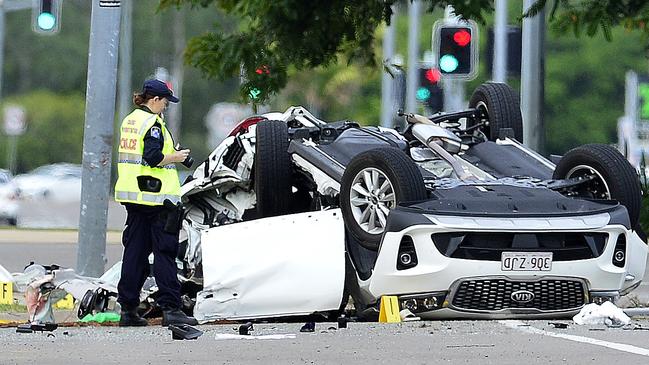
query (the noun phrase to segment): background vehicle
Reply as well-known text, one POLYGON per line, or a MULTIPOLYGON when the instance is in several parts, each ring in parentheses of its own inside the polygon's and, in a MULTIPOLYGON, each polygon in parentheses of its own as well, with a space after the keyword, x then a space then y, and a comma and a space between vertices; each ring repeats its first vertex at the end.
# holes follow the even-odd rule
MULTIPOLYGON (((201 245, 220 245, 219 241, 201 242, 200 232, 253 219, 340 207, 346 231, 346 291, 352 295, 358 310, 373 310, 382 295, 398 295, 402 306, 423 317, 498 317, 537 316, 552 317, 572 315, 589 301, 613 300, 639 286, 646 264, 647 248, 637 224, 640 206, 640 190, 637 174, 620 153, 608 145, 585 145, 568 152, 557 165, 522 145, 522 121, 517 95, 506 84, 486 83, 475 90, 466 111, 425 117, 413 114, 404 115, 409 126, 402 133, 386 128, 362 127, 351 121, 325 123, 299 107, 245 119, 192 175, 193 180, 183 185, 183 200, 188 210, 186 225, 185 275, 192 277, 201 271, 201 245)), ((324 233, 312 226, 314 237, 324 233)))
POLYGON ((0 221, 4 221, 10 225, 16 226, 18 209, 17 197, 15 187, 12 182, 12 175, 8 170, 0 169, 0 221))
POLYGON ((18 195, 21 199, 49 199, 57 201, 72 201, 80 199, 81 187, 81 165, 66 163, 57 163, 55 164, 41 166, 33 170, 26 174, 17 175, 14 179, 14 185, 16 186, 18 195))

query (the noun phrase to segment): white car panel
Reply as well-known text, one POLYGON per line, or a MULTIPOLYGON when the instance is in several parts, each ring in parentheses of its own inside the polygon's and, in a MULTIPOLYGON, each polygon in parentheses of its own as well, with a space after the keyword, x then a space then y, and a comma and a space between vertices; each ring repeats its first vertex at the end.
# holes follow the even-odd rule
POLYGON ((345 264, 344 226, 340 209, 333 209, 328 211, 300 213, 226 225, 204 230, 201 235, 202 256, 203 260, 204 290, 198 293, 193 315, 201 322, 223 319, 244 319, 304 315, 315 312, 337 310, 341 304, 344 286, 345 264))

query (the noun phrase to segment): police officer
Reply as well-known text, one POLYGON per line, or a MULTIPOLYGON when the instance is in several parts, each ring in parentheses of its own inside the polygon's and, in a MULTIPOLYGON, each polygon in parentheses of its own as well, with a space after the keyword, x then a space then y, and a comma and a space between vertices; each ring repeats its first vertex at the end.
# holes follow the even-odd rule
POLYGON ((122 121, 120 132, 118 167, 118 178, 115 188, 115 200, 123 204, 127 211, 127 218, 122 240, 124 248, 121 277, 118 286, 118 301, 122 308, 120 326, 147 326, 147 321, 139 316, 136 310, 140 302, 140 292, 150 270, 148 256, 153 252, 154 257, 153 270, 158 290, 157 303, 163 311, 163 326, 174 324, 197 324, 195 318, 186 316, 181 310, 180 285, 177 276, 176 258, 178 247, 178 230, 165 227, 170 205, 178 203, 180 199, 180 185, 175 163, 183 162, 189 155, 189 149, 175 150, 173 138, 166 127, 162 114, 170 101, 175 103, 179 101, 167 84, 159 80, 153 79, 144 82, 142 93, 134 93, 134 102, 138 107, 122 121))

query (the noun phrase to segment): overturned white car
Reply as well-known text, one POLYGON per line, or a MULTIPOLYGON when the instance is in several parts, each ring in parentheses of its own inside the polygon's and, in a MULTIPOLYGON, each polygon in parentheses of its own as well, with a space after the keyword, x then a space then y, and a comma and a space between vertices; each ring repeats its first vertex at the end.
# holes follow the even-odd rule
POLYGON ((362 127, 353 121, 323 122, 301 107, 292 107, 283 113, 269 113, 244 119, 197 169, 181 189, 186 213, 181 254, 183 280, 204 285, 197 296, 194 313, 199 320, 258 318, 309 314, 313 312, 337 312, 351 295, 358 314, 371 319, 382 296, 396 294, 402 307, 423 318, 561 317, 575 315, 587 302, 613 300, 638 286, 644 274, 648 250, 638 223, 641 196, 638 175, 619 152, 607 145, 590 144, 571 150, 555 164, 522 145, 522 120, 517 96, 506 84, 486 83, 475 91, 466 111, 424 117, 411 114, 405 115, 407 126, 403 132, 379 127, 362 127))

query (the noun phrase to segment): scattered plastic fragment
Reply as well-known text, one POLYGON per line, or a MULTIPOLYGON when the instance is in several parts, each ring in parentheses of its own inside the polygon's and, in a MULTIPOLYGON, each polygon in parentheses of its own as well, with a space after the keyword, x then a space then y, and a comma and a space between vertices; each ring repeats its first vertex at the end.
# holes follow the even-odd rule
POLYGON ((554 328, 563 329, 568 328, 568 324, 567 323, 555 322, 548 322, 548 324, 554 326, 554 328))
POLYGON ((16 331, 18 333, 32 333, 36 331, 43 332, 45 331, 50 332, 56 330, 59 326, 55 323, 28 323, 26 324, 22 324, 17 326, 16 331))
POLYGON ((171 325, 167 328, 172 331, 172 339, 177 340, 194 340, 201 336, 203 332, 192 326, 184 324, 180 324, 178 325, 171 325))
POLYGON ((119 322, 120 318, 120 314, 112 312, 101 312, 94 314, 88 314, 79 321, 85 323, 94 322, 98 323, 115 322, 119 322))
POLYGON ((417 316, 408 309, 404 309, 399 312, 399 313, 401 320, 401 321, 405 322, 410 321, 417 321, 421 320, 421 318, 417 316))
POLYGON ((307 322, 301 327, 300 332, 314 332, 315 330, 315 322, 307 322))
POLYGON ((293 334, 283 334, 261 335, 254 335, 256 336, 247 335, 223 334, 218 334, 214 335, 216 340, 230 340, 235 339, 242 340, 240 339, 247 340, 257 339, 262 340, 269 340, 290 339, 295 339, 297 335, 293 334))
POLYGON ((630 323, 630 318, 619 308, 610 302, 606 301, 600 305, 593 303, 584 306, 580 312, 572 318, 576 324, 584 325, 585 324, 604 324, 609 327, 621 327, 630 323))
POLYGON ((249 332, 254 330, 253 325, 251 322, 247 322, 247 323, 240 326, 239 329, 239 335, 250 335, 250 333, 249 332))
POLYGON ((343 315, 339 317, 338 317, 337 321, 338 327, 338 329, 345 328, 347 328, 348 318, 343 315))

